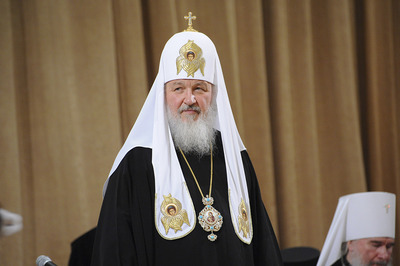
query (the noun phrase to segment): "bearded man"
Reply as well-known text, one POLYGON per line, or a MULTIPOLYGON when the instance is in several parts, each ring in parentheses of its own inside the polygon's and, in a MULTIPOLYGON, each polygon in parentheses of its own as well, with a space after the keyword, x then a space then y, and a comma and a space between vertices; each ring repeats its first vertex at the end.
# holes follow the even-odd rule
POLYGON ((395 242, 395 204, 396 200, 394 194, 385 192, 365 192, 363 193, 356 193, 347 195, 340 198, 327 238, 325 242, 317 266, 331 265, 336 266, 392 266, 392 253, 395 242))
POLYGON ((345 254, 342 258, 335 263, 334 266, 346 265, 359 266, 392 266, 392 253, 395 242, 393 238, 387 237, 381 237, 379 238, 366 238, 348 241, 349 242, 344 243, 345 248, 343 254, 345 254))
POLYGON ((207 36, 194 30, 189 22, 189 30, 173 35, 166 44, 161 56, 159 72, 136 122, 115 161, 103 190, 104 198, 97 228, 92 260, 92 265, 272 265, 282 265, 280 252, 273 229, 262 201, 256 176, 249 157, 238 133, 230 106, 219 60, 214 44, 207 36))

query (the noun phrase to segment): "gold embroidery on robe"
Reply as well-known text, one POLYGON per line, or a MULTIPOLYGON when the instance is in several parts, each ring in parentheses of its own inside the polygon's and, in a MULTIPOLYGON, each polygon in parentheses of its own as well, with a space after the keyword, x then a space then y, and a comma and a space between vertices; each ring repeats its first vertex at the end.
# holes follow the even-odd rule
POLYGON ((242 230, 244 238, 247 238, 247 236, 250 230, 250 227, 249 222, 247 208, 242 198, 239 207, 239 213, 238 220, 239 230, 239 234, 242 230))
POLYGON ((160 219, 164 227, 166 234, 168 234, 170 228, 174 230, 176 234, 177 230, 182 230, 182 226, 184 222, 185 223, 190 226, 188 215, 186 211, 187 210, 182 209, 182 205, 179 200, 176 199, 171 196, 171 194, 168 194, 168 196, 163 195, 164 199, 161 205, 161 211, 164 216, 160 219))

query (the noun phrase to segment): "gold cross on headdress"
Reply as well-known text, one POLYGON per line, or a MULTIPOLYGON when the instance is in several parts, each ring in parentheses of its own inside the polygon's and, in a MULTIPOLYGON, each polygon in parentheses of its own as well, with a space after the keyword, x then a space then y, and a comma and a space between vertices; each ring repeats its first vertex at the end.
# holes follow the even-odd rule
POLYGON ((388 213, 391 206, 390 204, 386 204, 384 207, 386 208, 386 213, 388 213))
POLYGON ((188 16, 184 16, 184 19, 187 20, 188 20, 188 28, 184 31, 192 31, 197 32, 197 30, 195 30, 192 26, 192 20, 195 20, 196 18, 196 16, 192 16, 192 12, 190 12, 189 11, 188 16))

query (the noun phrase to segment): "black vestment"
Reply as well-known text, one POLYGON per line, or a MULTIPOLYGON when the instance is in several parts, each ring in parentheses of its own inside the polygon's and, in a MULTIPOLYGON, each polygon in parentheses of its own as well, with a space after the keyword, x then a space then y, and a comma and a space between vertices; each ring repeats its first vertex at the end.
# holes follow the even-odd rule
MULTIPOLYGON (((273 229, 261 198, 259 187, 253 167, 246 151, 242 151, 242 158, 248 186, 253 228, 253 238, 250 244, 243 243, 234 232, 229 209, 226 171, 221 138, 218 134, 216 149, 213 154, 214 170, 212 193, 214 200, 213 207, 219 211, 223 217, 223 224, 221 230, 215 233, 219 238, 213 243, 206 238, 209 232, 205 232, 196 220, 195 229, 185 237, 175 240, 167 240, 161 237, 155 227, 154 201, 155 185, 152 163, 152 150, 148 148, 136 147, 127 153, 115 172, 111 175, 103 202, 98 224, 91 265, 99 266, 122 265, 246 265, 266 265, 277 266, 282 265, 281 255, 273 229)), ((195 155, 185 154, 198 180, 204 195, 208 194, 210 181, 210 156, 199 157, 195 155)), ((194 204, 197 215, 204 208, 200 193, 189 170, 179 151, 178 156, 183 173, 194 204)))
POLYGON ((347 261, 346 257, 347 255, 347 253, 344 257, 340 258, 334 263, 330 266, 351 266, 351 264, 347 261))

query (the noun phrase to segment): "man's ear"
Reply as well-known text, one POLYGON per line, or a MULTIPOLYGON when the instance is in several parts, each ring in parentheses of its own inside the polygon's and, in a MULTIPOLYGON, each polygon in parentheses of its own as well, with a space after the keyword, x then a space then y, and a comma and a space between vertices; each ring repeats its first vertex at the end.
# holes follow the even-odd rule
POLYGON ((350 252, 354 250, 354 240, 351 240, 347 242, 347 248, 348 252, 350 252))

